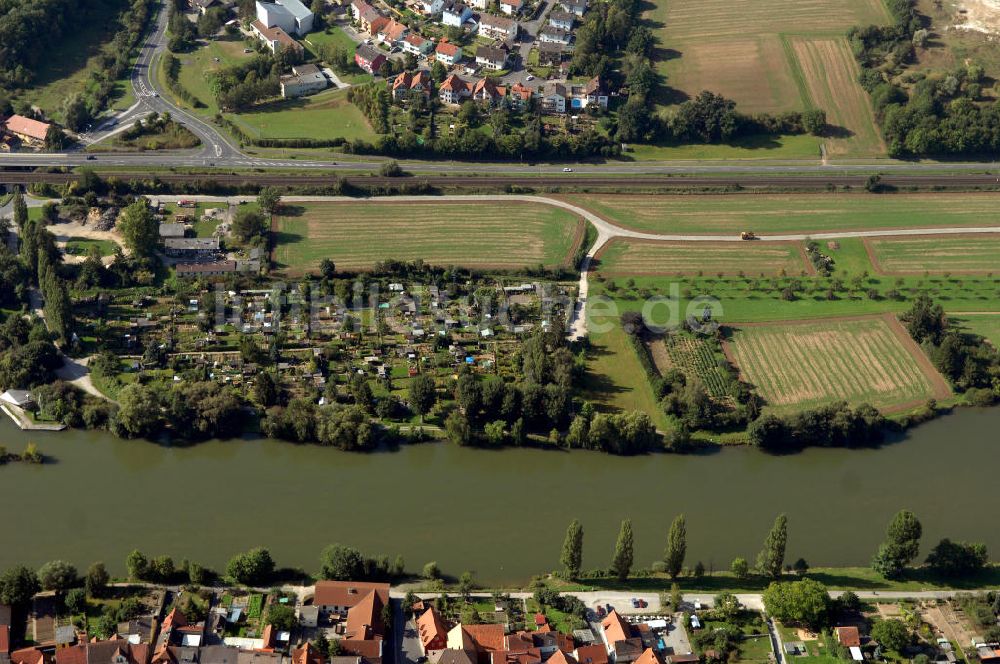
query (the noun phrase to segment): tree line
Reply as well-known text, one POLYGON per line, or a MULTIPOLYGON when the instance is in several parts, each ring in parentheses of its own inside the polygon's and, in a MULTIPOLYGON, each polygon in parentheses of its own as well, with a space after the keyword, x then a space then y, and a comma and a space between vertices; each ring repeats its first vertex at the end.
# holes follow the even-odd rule
POLYGON ((1000 147, 1000 105, 996 102, 989 103, 981 98, 986 75, 982 66, 974 62, 965 63, 939 76, 916 75, 917 79, 909 90, 895 81, 915 56, 915 46, 923 46, 929 37, 923 19, 917 10, 915 0, 887 0, 886 4, 892 18, 891 25, 855 27, 847 35, 861 70, 859 82, 869 94, 890 155, 894 157, 942 155, 976 156, 996 152, 1000 147))

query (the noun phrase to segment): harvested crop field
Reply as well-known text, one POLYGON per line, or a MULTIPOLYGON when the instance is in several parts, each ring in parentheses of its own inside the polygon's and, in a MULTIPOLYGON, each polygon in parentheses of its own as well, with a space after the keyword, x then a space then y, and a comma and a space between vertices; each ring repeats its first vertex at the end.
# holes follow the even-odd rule
POLYGON ((815 38, 793 37, 787 40, 789 50, 799 71, 804 88, 803 93, 807 98, 811 107, 825 110, 831 131, 825 142, 828 156, 852 155, 877 155, 885 152, 885 146, 877 129, 868 96, 858 82, 859 68, 844 37, 815 38))
POLYGON ((790 242, 665 242, 614 238, 594 256, 598 261, 596 271, 605 276, 637 276, 717 274, 730 275, 796 275, 813 270, 805 255, 802 243, 790 242))
POLYGON ((654 27, 663 51, 657 55, 659 72, 666 76, 667 85, 677 91, 660 101, 674 104, 705 89, 720 93, 737 101, 740 110, 747 112, 774 112, 800 110, 807 103, 797 86, 790 54, 783 49, 781 36, 790 34, 822 37, 843 35, 851 26, 888 23, 889 18, 882 0, 656 0, 655 7, 645 13, 645 18, 654 27))
POLYGON ((584 222, 567 211, 545 205, 517 202, 502 204, 435 202, 349 202, 311 203, 291 208, 292 213, 274 219, 274 227, 277 232, 275 255, 277 262, 296 273, 315 269, 324 258, 329 258, 342 270, 364 270, 383 260, 422 260, 428 264, 500 269, 511 269, 535 266, 559 267, 569 263, 584 236, 584 222))
POLYGON ((743 380, 755 386, 771 408, 777 411, 800 410, 842 400, 854 405, 868 403, 884 411, 899 410, 914 406, 929 398, 947 398, 951 393, 947 384, 895 317, 887 314, 883 316, 849 319, 834 319, 754 325, 736 325, 731 339, 725 345, 727 354, 740 371, 743 380))
POLYGON ((865 243, 875 269, 883 274, 900 275, 917 275, 926 273, 981 274, 1000 272, 1000 238, 987 236, 930 236, 902 239, 867 239, 865 243))
POLYGON ((725 195, 573 195, 567 199, 622 227, 661 233, 710 234, 730 233, 735 235, 747 229, 758 233, 816 233, 824 231, 869 230, 876 229, 1000 225, 996 215, 997 196, 989 193, 895 194, 888 196, 875 196, 864 194, 822 194, 725 195))

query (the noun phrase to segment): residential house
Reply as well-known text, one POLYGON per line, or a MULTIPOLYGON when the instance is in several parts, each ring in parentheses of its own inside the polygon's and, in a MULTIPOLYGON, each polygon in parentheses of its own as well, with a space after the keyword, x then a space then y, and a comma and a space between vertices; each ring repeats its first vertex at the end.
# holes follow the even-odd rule
POLYGON ((491 46, 479 46, 476 51, 476 63, 484 68, 496 71, 505 69, 507 65, 508 53, 503 49, 491 46))
POLYGON ((572 41, 572 34, 568 31, 550 26, 546 26, 539 31, 538 36, 539 43, 556 43, 567 47, 572 41))
POLYGON ((571 86, 570 93, 571 100, 570 105, 571 109, 576 110, 583 109, 595 105, 601 108, 606 109, 608 105, 608 95, 599 77, 594 77, 584 85, 577 85, 571 86))
POLYGON ((588 6, 587 0, 560 0, 560 5, 568 12, 572 13, 578 17, 582 17, 587 10, 588 6))
POLYGON ((442 7, 442 23, 447 26, 456 27, 462 27, 466 21, 472 18, 472 11, 467 5, 458 0, 445 0, 442 7))
POLYGON ((386 55, 380 49, 370 44, 362 43, 356 48, 355 57, 355 63, 363 70, 368 73, 373 74, 377 74, 387 59, 386 55))
POLYGON ((506 88, 497 86, 495 82, 489 78, 484 78, 477 81, 473 89, 472 94, 473 100, 486 103, 493 105, 502 101, 506 95, 506 88))
POLYGON ((486 11, 489 6, 489 0, 471 0, 470 3, 471 7, 477 10, 482 11, 486 11))
POLYGON ((426 657, 430 651, 434 651, 443 650, 447 645, 448 631, 441 616, 434 607, 429 607, 417 620, 417 627, 423 653, 426 657))
POLYGON ((300 0, 276 0, 272 1, 256 0, 256 19, 268 28, 277 27, 290 34, 304 35, 312 31, 314 15, 300 0))
POLYGON ((975 650, 981 664, 1000 664, 1000 644, 994 643, 979 643, 975 645, 975 650))
POLYGON ((420 94, 426 98, 430 96, 431 90, 431 79, 428 71, 424 70, 420 70, 414 73, 408 72, 399 73, 391 85, 391 91, 394 100, 399 101, 407 99, 413 94, 420 94))
POLYGON ((469 85, 455 74, 451 74, 442 82, 438 89, 439 97, 443 103, 450 104, 459 104, 465 99, 469 98, 472 93, 469 85))
POLYGON ((381 13, 370 4, 364 0, 353 0, 350 7, 353 20, 359 24, 363 31, 373 33, 373 28, 372 23, 383 17, 381 13))
POLYGON ((251 23, 252 30, 260 40, 264 42, 273 53, 278 53, 279 49, 288 49, 301 54, 305 51, 300 43, 295 40, 284 30, 280 27, 276 26, 272 27, 267 26, 259 20, 256 20, 251 23))
POLYGON ((145 644, 133 644, 122 638, 117 637, 112 639, 104 641, 83 642, 76 645, 60 648, 55 651, 55 664, 146 664, 149 654, 149 646, 145 644))
POLYGON ((19 140, 24 144, 33 147, 40 147, 44 145, 46 135, 50 125, 46 123, 16 114, 11 116, 3 123, 3 127, 6 132, 19 140))
POLYGON ((547 81, 542 89, 541 104, 543 111, 551 113, 565 113, 567 93, 565 85, 557 81, 547 81))
POLYGON ((379 595, 383 604, 388 601, 389 585, 384 583, 344 581, 319 581, 315 586, 314 590, 313 605, 319 608, 321 614, 343 617, 352 608, 359 604, 367 596, 373 592, 379 595))
POLYGON ((420 0, 421 8, 424 14, 429 15, 434 15, 442 12, 445 0, 420 0))
POLYGON ((327 77, 319 67, 313 64, 293 66, 291 75, 282 75, 279 80, 282 97, 291 98, 303 96, 324 90, 329 84, 327 77))
POLYGON ((577 16, 571 12, 563 11, 551 11, 548 16, 548 24, 553 27, 568 31, 572 30, 577 16))
POLYGON ((609 657, 617 664, 635 661, 643 652, 641 639, 633 637, 631 626, 613 609, 602 621, 602 627, 604 634, 604 641, 607 647, 609 657))
POLYGON ((237 265, 236 261, 228 260, 223 261, 202 262, 178 264, 176 267, 176 275, 180 278, 191 278, 223 276, 237 272, 237 265))
POLYGON ((574 653, 575 658, 579 664, 609 664, 609 659, 607 649, 601 645, 589 645, 578 647, 574 653))
POLYGON ((538 62, 540 66, 550 66, 557 67, 561 65, 566 47, 558 43, 546 42, 544 43, 539 43, 537 47, 538 53, 538 62))
POLYGON ((502 12, 511 16, 519 14, 524 5, 524 0, 500 0, 499 5, 502 12))
POLYGON ((410 31, 406 25, 399 22, 394 19, 390 19, 379 31, 377 36, 379 40, 392 46, 396 46, 406 35, 410 31))
POLYGON ((433 42, 415 33, 410 33, 402 40, 402 47, 404 52, 413 54, 418 57, 425 57, 430 53, 434 46, 433 42))
POLYGON ((314 628, 318 626, 319 622, 319 611, 318 607, 313 606, 303 606, 298 609, 299 619, 300 624, 304 627, 310 627, 314 628))
POLYGON ((518 109, 523 108, 528 104, 535 93, 535 90, 520 83, 516 82, 510 89, 510 102, 511 106, 518 109))
POLYGON ((506 642, 503 625, 491 624, 465 625, 461 624, 457 625, 449 631, 447 640, 448 648, 475 652, 487 659, 491 659, 491 654, 506 652, 506 642))
POLYGON ((436 664, 477 664, 476 654, 468 651, 455 649, 446 649, 441 651, 436 664))
POLYGON ((438 43, 435 49, 435 56, 436 60, 446 67, 450 67, 459 62, 462 58, 462 49, 457 45, 449 42, 444 39, 438 43))
POLYGON ((11 652, 9 657, 11 664, 48 664, 51 662, 42 651, 34 647, 30 647, 11 652))
POLYGON ((645 649, 639 657, 635 660, 635 664, 663 664, 656 652, 653 648, 650 647, 645 649))
POLYGON ((292 664, 326 664, 326 660, 323 654, 316 649, 308 640, 303 646, 292 651, 292 664))
POLYGON ((492 39, 507 40, 516 38, 518 33, 518 25, 517 21, 509 18, 487 14, 481 14, 479 21, 478 33, 483 36, 492 39))

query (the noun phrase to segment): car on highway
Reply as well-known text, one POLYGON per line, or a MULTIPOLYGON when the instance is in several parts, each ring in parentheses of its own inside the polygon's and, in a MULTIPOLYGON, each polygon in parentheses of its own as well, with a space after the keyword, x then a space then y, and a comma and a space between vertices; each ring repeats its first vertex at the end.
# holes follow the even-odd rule
POLYGON ((573 169, 569 167, 566 167, 562 169, 564 173, 569 173, 573 172, 573 169))
POLYGON ((96 160, 96 156, 94 155, 87 155, 86 158, 86 160, 96 160))

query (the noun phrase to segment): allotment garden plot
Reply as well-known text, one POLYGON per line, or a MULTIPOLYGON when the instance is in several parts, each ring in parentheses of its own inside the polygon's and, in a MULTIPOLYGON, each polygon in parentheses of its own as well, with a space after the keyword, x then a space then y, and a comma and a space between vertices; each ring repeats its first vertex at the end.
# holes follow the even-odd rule
POLYGON ((926 236, 903 239, 876 239, 865 241, 876 269, 886 274, 913 275, 928 273, 979 274, 1000 273, 1000 236, 969 235, 965 236, 926 236))
POLYGON ((945 398, 951 394, 948 386, 894 316, 884 316, 851 319, 834 319, 754 325, 737 325, 726 345, 727 354, 740 371, 743 380, 753 385, 774 410, 799 410, 841 400, 854 404, 868 403, 884 410, 897 410, 916 405, 929 398, 945 398))
POLYGON ((775 276, 781 274, 797 275, 811 270, 800 242, 668 242, 636 240, 617 238, 608 243, 596 256, 598 263, 597 269, 603 276, 636 276, 718 274, 733 275, 775 276))
POLYGON ((333 260, 339 270, 365 270, 384 260, 422 260, 426 263, 443 266, 450 265, 487 269, 517 269, 541 265, 552 268, 569 266, 584 236, 584 221, 564 210, 540 204, 514 202, 504 203, 396 202, 345 202, 313 204, 290 208, 289 213, 276 218, 274 223, 277 234, 276 261, 285 267, 297 271, 314 270, 325 257, 333 260))

